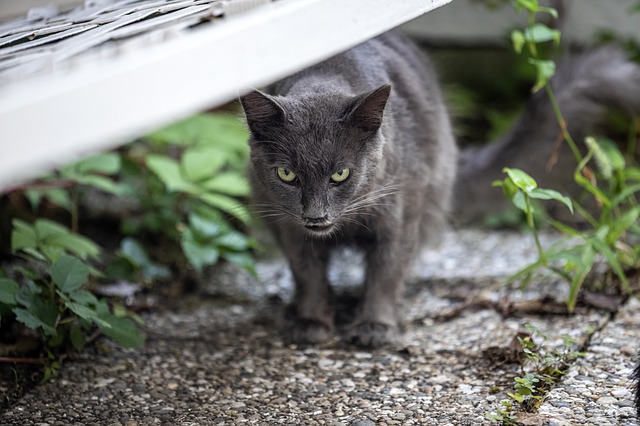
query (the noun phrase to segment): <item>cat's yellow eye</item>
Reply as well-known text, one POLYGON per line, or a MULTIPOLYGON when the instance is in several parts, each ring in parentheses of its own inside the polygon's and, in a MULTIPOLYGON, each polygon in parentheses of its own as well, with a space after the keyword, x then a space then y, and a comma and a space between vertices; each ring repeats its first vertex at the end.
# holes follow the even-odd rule
POLYGON ((344 181, 349 177, 350 173, 350 169, 346 168, 332 174, 331 176, 331 180, 336 183, 340 183, 344 181))
POLYGON ((280 179, 285 182, 289 183, 293 182, 296 178, 296 174, 288 169, 283 167, 279 167, 278 169, 277 167, 277 174, 280 179))

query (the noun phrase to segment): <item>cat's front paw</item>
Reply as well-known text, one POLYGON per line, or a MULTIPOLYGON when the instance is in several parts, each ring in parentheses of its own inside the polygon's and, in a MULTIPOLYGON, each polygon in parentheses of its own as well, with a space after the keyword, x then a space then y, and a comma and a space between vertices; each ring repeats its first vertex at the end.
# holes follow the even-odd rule
POLYGON ((391 326, 386 324, 370 322, 363 322, 354 325, 350 331, 348 338, 350 342, 360 347, 375 348, 391 344, 396 342, 399 331, 397 326, 391 326))
POLYGON ((305 344, 316 344, 325 342, 332 336, 333 330, 322 322, 306 319, 297 319, 291 326, 287 332, 288 338, 292 343, 305 344))

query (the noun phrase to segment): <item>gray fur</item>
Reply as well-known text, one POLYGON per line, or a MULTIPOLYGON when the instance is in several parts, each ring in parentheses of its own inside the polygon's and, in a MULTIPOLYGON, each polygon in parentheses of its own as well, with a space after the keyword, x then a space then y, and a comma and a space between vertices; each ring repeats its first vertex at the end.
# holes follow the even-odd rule
POLYGON ((398 330, 398 297, 410 262, 423 238, 435 238, 446 217, 456 170, 457 151, 435 74, 422 54, 407 40, 395 33, 387 33, 275 84, 269 95, 255 91, 241 99, 250 130, 251 163, 249 170, 256 212, 273 232, 288 259, 296 283, 295 322, 290 333, 293 341, 315 343, 328 339, 335 330, 331 288, 326 271, 330 254, 340 245, 354 245, 364 250, 367 263, 363 299, 350 335, 357 345, 376 346, 392 341, 398 330), (299 176, 291 185, 277 177, 278 166, 294 172, 299 176), (340 184, 331 184, 330 175, 345 168, 352 170, 349 178, 340 184))

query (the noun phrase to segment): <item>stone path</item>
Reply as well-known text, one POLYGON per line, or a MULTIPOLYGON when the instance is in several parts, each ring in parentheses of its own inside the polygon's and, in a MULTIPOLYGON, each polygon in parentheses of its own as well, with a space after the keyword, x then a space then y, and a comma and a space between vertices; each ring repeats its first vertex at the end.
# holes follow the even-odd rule
MULTIPOLYGON (((145 317, 150 336, 144 349, 124 350, 104 340, 74 360, 66 363, 58 379, 36 387, 1 415, 0 425, 167 425, 314 424, 363 426, 380 425, 488 425, 485 414, 500 407, 500 402, 512 389, 514 376, 520 374, 518 365, 498 356, 528 321, 550 336, 549 345, 565 333, 580 341, 590 341, 585 354, 548 395, 537 412, 520 416, 521 423, 529 425, 638 425, 633 413, 630 376, 636 349, 640 347, 640 301, 631 298, 614 316, 604 311, 582 308, 573 316, 531 314, 505 317, 498 312, 507 299, 514 304, 538 300, 545 294, 565 298, 567 285, 544 279, 523 293, 502 286, 503 278, 536 256, 530 237, 512 233, 461 230, 448 232, 440 248, 424 250, 406 292, 406 331, 396 347, 364 352, 344 344, 339 338, 318 347, 299 347, 282 343, 279 333, 285 301, 291 295, 290 277, 281 260, 275 258, 260 265, 261 284, 233 274, 220 274, 212 292, 233 289, 245 303, 228 305, 207 297, 194 308, 178 312, 156 312, 145 317)), ((336 263, 332 276, 342 283, 337 293, 348 295, 361 276, 358 256, 346 252, 336 263)))

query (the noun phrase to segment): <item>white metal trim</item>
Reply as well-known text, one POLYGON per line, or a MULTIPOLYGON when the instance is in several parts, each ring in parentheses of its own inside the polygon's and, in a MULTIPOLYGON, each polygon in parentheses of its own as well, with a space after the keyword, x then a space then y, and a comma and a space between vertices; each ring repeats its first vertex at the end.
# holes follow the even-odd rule
POLYGON ((250 88, 262 86, 328 57, 445 4, 452 0, 281 0, 259 9, 141 50, 131 51, 113 58, 102 58, 72 69, 56 71, 0 87, 0 186, 32 177, 88 153, 112 148, 144 133, 204 109, 230 101, 250 88))

